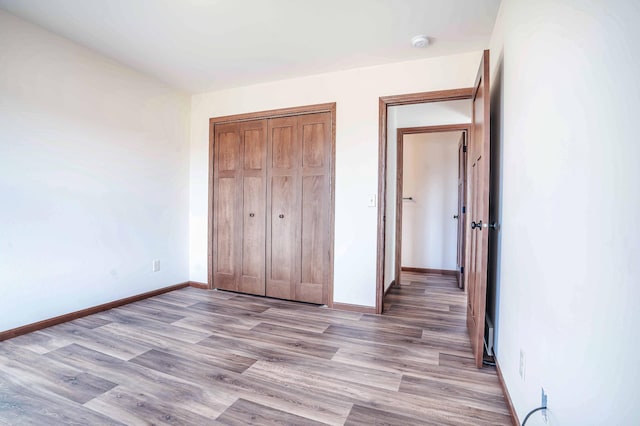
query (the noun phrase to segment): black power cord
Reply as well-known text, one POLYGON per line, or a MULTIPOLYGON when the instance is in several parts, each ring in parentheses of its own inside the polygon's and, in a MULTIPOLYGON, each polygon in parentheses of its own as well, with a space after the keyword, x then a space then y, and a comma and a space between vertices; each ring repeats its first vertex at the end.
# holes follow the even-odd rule
MULTIPOLYGON (((489 366, 496 367, 495 358, 492 356, 488 356, 485 351, 483 358, 483 365, 489 366)), ((522 426, 525 426, 527 421, 530 417, 533 414, 538 411, 544 410, 547 409, 546 405, 537 408, 529 412, 524 419, 523 423, 522 421, 522 426)))
POLYGON ((531 415, 538 411, 545 410, 548 408, 545 406, 541 406, 529 412, 524 419, 523 423, 522 421, 522 426, 525 426, 527 421, 531 415))

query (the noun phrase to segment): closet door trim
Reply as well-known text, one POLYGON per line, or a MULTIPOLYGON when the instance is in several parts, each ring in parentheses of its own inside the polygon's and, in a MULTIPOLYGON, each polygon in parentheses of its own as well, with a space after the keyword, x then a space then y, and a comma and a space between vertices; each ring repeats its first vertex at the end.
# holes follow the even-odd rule
POLYGON ((233 115, 210 118, 210 125, 212 126, 216 124, 239 122, 260 119, 266 119, 284 117, 323 112, 331 112, 335 122, 335 117, 336 103, 325 103, 312 105, 286 108, 260 111, 256 112, 233 115))
POLYGON ((208 230, 207 234, 208 246, 208 289, 215 289, 215 284, 213 278, 213 242, 214 218, 213 202, 214 198, 214 179, 215 127, 220 124, 227 123, 242 122, 251 120, 275 118, 310 114, 322 112, 331 112, 331 145, 329 197, 330 201, 329 236, 329 267, 327 285, 327 306, 333 307, 334 250, 335 232, 335 162, 336 140, 336 103, 325 103, 312 105, 270 110, 210 118, 209 123, 209 183, 208 206, 208 230))

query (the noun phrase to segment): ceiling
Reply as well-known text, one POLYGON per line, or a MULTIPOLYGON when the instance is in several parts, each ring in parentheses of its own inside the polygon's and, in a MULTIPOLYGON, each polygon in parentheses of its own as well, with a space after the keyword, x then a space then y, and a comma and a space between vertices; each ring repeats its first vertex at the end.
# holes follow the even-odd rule
POLYGON ((0 7, 16 15, 188 92, 195 93, 325 72, 479 50, 487 47, 501 0, 0 0, 0 7), (426 34, 433 43, 426 49, 411 48, 410 39, 417 34, 426 34))

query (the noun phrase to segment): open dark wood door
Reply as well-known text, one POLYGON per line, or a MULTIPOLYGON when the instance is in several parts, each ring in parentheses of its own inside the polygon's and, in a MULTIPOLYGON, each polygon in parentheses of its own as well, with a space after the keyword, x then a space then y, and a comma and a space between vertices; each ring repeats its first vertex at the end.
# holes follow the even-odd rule
POLYGON ((474 94, 472 100, 472 131, 468 150, 469 178, 468 216, 471 220, 471 227, 468 231, 468 245, 467 308, 467 324, 477 368, 482 368, 485 319, 488 251, 489 215, 490 161, 490 102, 489 79, 489 51, 485 49, 480 65, 474 88, 474 94))
POLYGON ((467 140, 468 136, 466 132, 463 132, 460 138, 458 149, 458 208, 456 217, 458 221, 457 232, 457 278, 459 287, 464 289, 464 280, 465 276, 464 269, 465 265, 466 231, 466 198, 467 176, 466 168, 467 164, 467 140))

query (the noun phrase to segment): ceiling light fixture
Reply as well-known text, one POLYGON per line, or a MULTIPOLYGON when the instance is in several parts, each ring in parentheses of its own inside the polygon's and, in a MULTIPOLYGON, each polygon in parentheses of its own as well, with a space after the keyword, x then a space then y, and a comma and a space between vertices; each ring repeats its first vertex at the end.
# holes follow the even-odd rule
POLYGON ((416 35, 411 39, 411 43, 413 47, 418 48, 424 48, 428 46, 430 42, 428 37, 424 35, 416 35))

